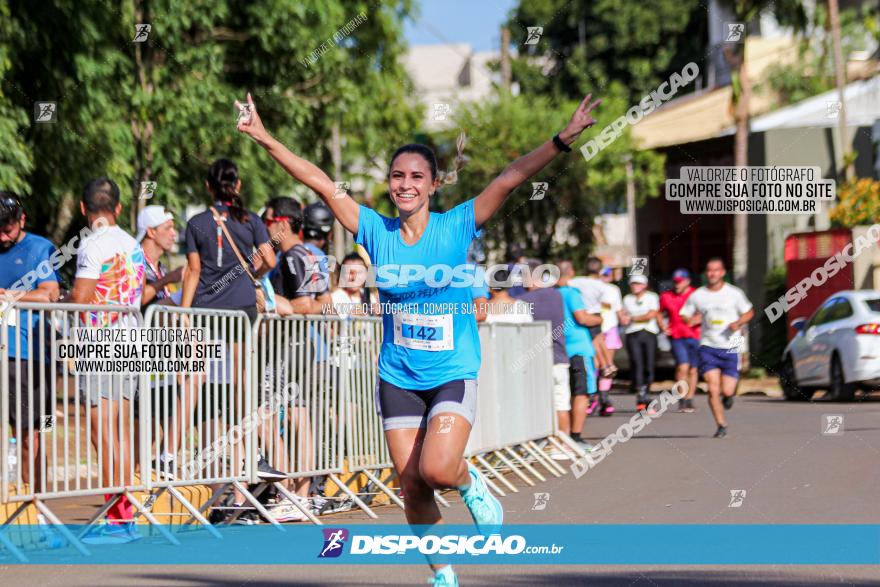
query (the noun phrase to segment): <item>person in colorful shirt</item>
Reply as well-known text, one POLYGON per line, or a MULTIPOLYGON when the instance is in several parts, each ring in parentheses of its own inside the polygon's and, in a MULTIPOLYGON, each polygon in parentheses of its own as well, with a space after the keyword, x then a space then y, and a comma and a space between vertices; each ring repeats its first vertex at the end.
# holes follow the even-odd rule
MULTIPOLYGON (((117 217, 121 213, 120 192, 116 183, 104 176, 90 182, 85 188, 80 206, 89 226, 106 225, 104 230, 93 234, 82 242, 77 255, 77 267, 72 291, 68 301, 75 304, 127 307, 140 309, 145 277, 145 264, 143 250, 137 241, 117 225, 117 217)), ((127 485, 133 477, 134 462, 127 456, 132 454, 131 439, 131 402, 135 401, 138 389, 138 375, 132 374, 83 373, 79 375, 79 389, 88 409, 92 444, 103 454, 100 483, 105 486, 127 485)), ((130 504, 123 498, 108 511, 109 524, 98 526, 83 538, 85 542, 95 544, 130 542, 140 537, 134 529, 130 504)), ((138 326, 132 315, 107 311, 81 312, 79 326, 109 328, 138 326)))

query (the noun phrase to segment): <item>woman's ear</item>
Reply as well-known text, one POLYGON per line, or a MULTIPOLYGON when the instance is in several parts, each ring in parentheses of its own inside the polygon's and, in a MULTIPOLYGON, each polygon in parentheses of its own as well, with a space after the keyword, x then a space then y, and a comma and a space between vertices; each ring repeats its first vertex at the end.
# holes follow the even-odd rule
POLYGON ((213 195, 213 191, 208 181, 206 179, 205 183, 205 187, 207 191, 213 195))
POLYGON ((235 188, 236 193, 240 193, 241 189, 241 180, 239 179, 236 181, 235 188))

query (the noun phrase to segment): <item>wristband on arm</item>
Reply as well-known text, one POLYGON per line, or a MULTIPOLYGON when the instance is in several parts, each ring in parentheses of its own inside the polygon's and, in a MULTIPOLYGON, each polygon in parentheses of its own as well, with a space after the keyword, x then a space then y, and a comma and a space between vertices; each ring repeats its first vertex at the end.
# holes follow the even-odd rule
POLYGON ((572 151, 571 147, 565 144, 561 139, 558 134, 553 136, 552 140, 554 144, 560 151, 565 152, 570 152, 572 151))

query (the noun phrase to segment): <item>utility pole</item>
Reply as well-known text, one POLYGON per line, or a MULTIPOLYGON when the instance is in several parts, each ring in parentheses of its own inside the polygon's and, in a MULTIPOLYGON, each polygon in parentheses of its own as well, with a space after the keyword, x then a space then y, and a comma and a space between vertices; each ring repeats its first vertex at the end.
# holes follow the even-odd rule
MULTIPOLYGON (((829 19, 831 28, 834 58, 836 87, 838 91, 840 106, 838 114, 838 124, 840 147, 840 154, 839 163, 843 166, 850 151, 849 135, 847 126, 845 92, 846 79, 845 64, 842 52, 838 4, 837 0, 828 0, 829 19)), ((845 177, 848 181, 854 177, 854 164, 851 162, 845 165, 845 177)))
POLYGON ((506 91, 510 92, 511 84, 511 67, 509 51, 510 39, 510 33, 508 27, 501 27, 501 64, 502 85, 506 91))

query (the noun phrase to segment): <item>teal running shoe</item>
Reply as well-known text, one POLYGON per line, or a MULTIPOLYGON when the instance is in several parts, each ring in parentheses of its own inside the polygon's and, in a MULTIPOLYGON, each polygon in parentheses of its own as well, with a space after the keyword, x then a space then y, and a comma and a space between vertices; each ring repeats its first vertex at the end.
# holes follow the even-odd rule
POLYGON ((499 501, 489 491, 484 481, 477 470, 471 463, 467 463, 469 474, 471 478, 471 484, 467 490, 461 491, 462 498, 479 530, 483 532, 490 530, 496 530, 503 524, 503 508, 499 501))
POLYGON ((434 577, 429 579, 428 583, 435 587, 459 587, 458 579, 451 565, 448 565, 435 572, 434 577))

